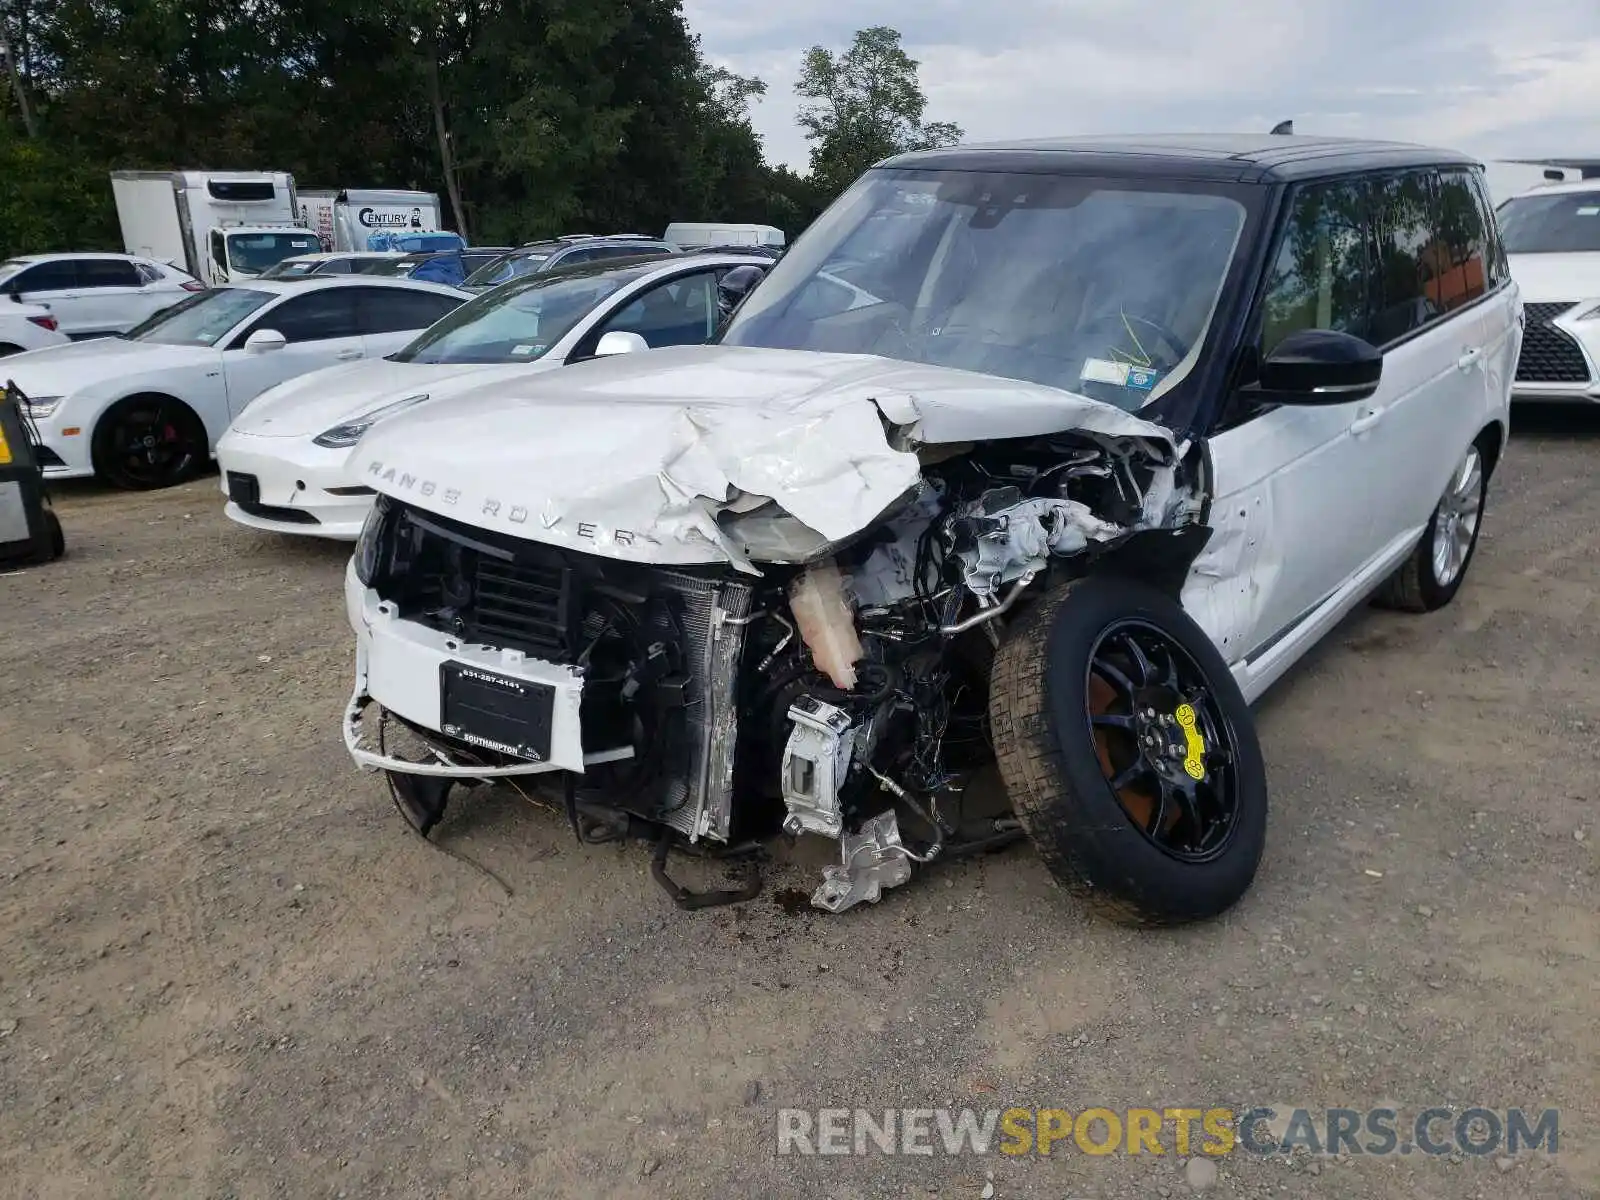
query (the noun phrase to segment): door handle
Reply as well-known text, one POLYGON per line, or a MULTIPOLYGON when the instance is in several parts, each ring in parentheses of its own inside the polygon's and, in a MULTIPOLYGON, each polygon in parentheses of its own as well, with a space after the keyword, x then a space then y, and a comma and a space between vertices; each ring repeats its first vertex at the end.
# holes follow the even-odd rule
POLYGON ((1483 358, 1483 350, 1479 347, 1468 347, 1457 360, 1457 367, 1464 372, 1469 371, 1483 358))
POLYGON ((1349 432, 1353 435, 1359 435, 1372 429, 1383 419, 1384 410, 1380 408, 1364 413, 1350 423, 1349 432))
POLYGON ((338 352, 336 357, 342 361, 349 361, 359 359, 363 357, 363 351, 356 349, 346 349, 338 352))

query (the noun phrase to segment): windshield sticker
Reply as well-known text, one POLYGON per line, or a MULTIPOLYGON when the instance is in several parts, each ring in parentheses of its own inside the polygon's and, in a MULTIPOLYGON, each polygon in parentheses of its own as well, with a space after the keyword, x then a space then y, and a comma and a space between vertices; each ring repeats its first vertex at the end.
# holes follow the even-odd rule
POLYGON ((1600 206, 1581 206, 1576 209, 1576 214, 1580 216, 1593 216, 1600 215, 1600 206))
POLYGON ((1161 372, 1147 367, 1099 358, 1088 358, 1085 362, 1080 373, 1080 381, 1102 383, 1142 391, 1151 391, 1159 380, 1161 372))
POLYGON ((1130 370, 1129 364, 1098 358, 1087 358, 1080 373, 1080 381, 1105 383, 1117 386, 1128 386, 1130 370))
POLYGON ((1126 386, 1131 389, 1149 391, 1153 389, 1159 378, 1159 372, 1148 368, 1133 366, 1128 369, 1126 386))

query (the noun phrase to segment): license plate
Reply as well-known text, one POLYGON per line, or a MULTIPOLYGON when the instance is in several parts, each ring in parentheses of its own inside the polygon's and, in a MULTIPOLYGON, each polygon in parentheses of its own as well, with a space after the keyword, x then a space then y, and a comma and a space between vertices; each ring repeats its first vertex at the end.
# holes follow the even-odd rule
POLYGON ((535 762, 547 761, 551 752, 552 724, 555 689, 550 685, 499 675, 462 663, 447 661, 441 665, 441 732, 467 743, 535 762))

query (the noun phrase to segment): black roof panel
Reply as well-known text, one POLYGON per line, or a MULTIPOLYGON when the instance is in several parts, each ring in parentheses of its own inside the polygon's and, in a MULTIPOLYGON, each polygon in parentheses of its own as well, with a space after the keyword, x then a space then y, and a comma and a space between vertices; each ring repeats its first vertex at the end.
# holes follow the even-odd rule
POLYGON ((1223 182, 1270 183, 1333 174, 1412 166, 1476 164, 1476 160, 1459 152, 1403 143, 1293 135, 1249 134, 1176 134, 1131 136, 1109 135, 985 143, 901 154, 878 164, 886 167, 946 170, 997 170, 1040 173, 1123 174, 1208 179, 1223 182))

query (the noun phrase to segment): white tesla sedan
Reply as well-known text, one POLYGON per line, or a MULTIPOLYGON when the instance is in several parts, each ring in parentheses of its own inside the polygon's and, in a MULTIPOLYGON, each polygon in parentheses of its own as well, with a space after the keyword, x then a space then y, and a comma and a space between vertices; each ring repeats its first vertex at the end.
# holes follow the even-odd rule
POLYGON ((715 334, 722 314, 773 264, 765 257, 736 253, 711 253, 594 264, 521 277, 473 299, 388 358, 337 366, 298 378, 264 393, 236 418, 218 445, 227 515, 241 526, 354 541, 364 522, 375 494, 346 471, 351 447, 379 419, 430 400, 440 401, 497 380, 629 350, 704 343, 715 334))
POLYGON ((263 390, 324 366, 382 356, 407 344, 416 334, 466 301, 466 294, 438 284, 359 277, 314 277, 298 281, 256 282, 204 291, 160 312, 123 335, 33 351, 6 359, 5 374, 24 394, 40 437, 45 475, 58 478, 97 476, 118 487, 145 489, 181 483, 202 467, 232 418, 263 390))

